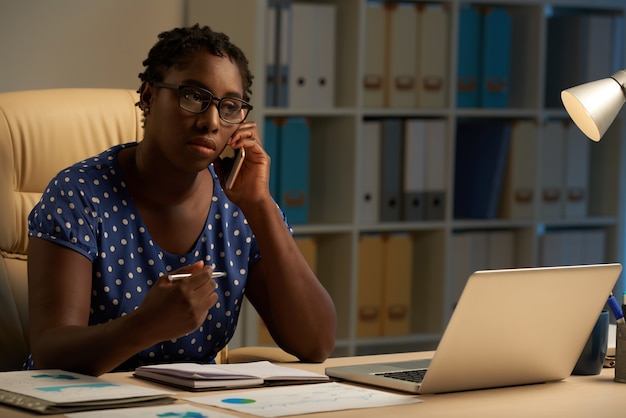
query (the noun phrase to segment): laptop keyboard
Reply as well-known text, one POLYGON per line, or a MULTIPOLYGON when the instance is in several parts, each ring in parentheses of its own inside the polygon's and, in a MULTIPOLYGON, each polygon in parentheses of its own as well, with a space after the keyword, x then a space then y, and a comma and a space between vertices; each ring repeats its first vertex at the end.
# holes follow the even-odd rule
POLYGON ((376 375, 412 382, 417 383, 421 383, 428 369, 415 369, 413 370, 407 370, 388 372, 376 373, 376 375))

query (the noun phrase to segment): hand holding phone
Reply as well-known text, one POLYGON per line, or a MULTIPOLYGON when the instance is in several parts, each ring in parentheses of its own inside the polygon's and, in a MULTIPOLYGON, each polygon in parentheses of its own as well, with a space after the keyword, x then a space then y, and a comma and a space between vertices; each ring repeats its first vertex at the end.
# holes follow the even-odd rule
POLYGON ((222 167, 224 168, 224 172, 226 179, 225 189, 230 190, 232 187, 237 177, 242 166, 243 162, 245 158, 245 148, 239 148, 237 149, 230 149, 231 155, 225 152, 220 155, 220 158, 222 162, 222 167))

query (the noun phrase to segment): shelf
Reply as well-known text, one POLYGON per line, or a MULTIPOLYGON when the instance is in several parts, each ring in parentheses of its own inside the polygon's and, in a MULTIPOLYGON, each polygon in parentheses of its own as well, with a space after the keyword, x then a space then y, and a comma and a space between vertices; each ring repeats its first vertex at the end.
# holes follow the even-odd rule
MULTIPOLYGON (((598 0, 591 5, 588 0, 487 0, 474 2, 457 0, 406 1, 420 7, 439 7, 444 10, 446 25, 440 37, 428 38, 431 43, 444 39, 439 46, 445 60, 443 105, 389 107, 382 103, 371 105, 363 84, 367 72, 368 54, 377 49, 368 36, 381 28, 368 24, 369 8, 382 3, 363 0, 326 0, 311 3, 335 6, 335 44, 318 52, 315 60, 335 59, 333 103, 319 106, 266 106, 267 38, 270 29, 265 26, 268 0, 210 3, 200 0, 188 0, 188 24, 199 22, 225 32, 247 53, 255 79, 253 100, 255 121, 263 135, 267 118, 306 117, 310 125, 310 201, 308 222, 293 225, 294 236, 312 238, 316 246, 315 264, 318 276, 335 301, 338 315, 337 348, 334 355, 351 355, 415 349, 426 346, 434 348, 450 317, 455 301, 455 293, 469 274, 459 275, 459 245, 465 239, 502 239, 511 245, 507 267, 542 266, 547 235, 555 233, 591 233, 602 237, 601 262, 622 262, 624 258, 624 236, 626 144, 624 117, 618 118, 601 143, 589 143, 589 164, 578 164, 587 169, 585 197, 587 204, 584 215, 567 218, 564 211, 548 217, 542 196, 549 167, 540 164, 549 151, 549 127, 563 123, 567 136, 574 132, 568 116, 561 106, 547 106, 545 97, 555 87, 546 84, 554 74, 553 47, 559 49, 554 37, 549 36, 554 15, 565 11, 574 16, 608 16, 623 27, 626 6, 622 0, 598 0), (370 166, 364 162, 369 150, 381 156, 383 149, 368 148, 365 121, 382 121, 391 119, 437 121, 443 124, 444 132, 439 139, 445 150, 442 159, 429 164, 443 168, 444 209, 441 218, 426 220, 365 221, 361 212, 362 193, 370 166), (533 125, 533 133, 523 138, 534 148, 525 168, 532 179, 533 195, 529 215, 523 218, 504 217, 501 213, 491 219, 454 219, 455 152, 459 124, 466 121, 506 121, 514 124, 524 120, 533 125), (461 63, 459 58, 461 13, 468 7, 506 10, 510 19, 511 37, 507 105, 502 107, 456 106, 461 63), (383 325, 379 336, 369 337, 359 335, 360 244, 363 237, 379 236, 383 239, 408 233, 412 248, 406 267, 410 272, 407 326, 404 335, 384 336, 383 325)), ((239 343, 246 346, 258 343, 256 312, 247 307, 240 322, 239 343)), ((624 67, 625 43, 613 34, 615 46, 610 52, 617 69, 624 67)), ((572 57, 560 57, 570 69, 576 68, 572 57)), ((402 154, 396 162, 404 167, 414 164, 414 159, 405 164, 402 154)), ((410 59, 413 49, 404 49, 404 59, 410 59)), ((578 72, 579 78, 571 83, 590 81, 578 72)), ((296 5, 308 3, 302 0, 281 3, 296 5)), ((328 30, 320 20, 315 30, 328 30)), ((615 291, 621 293, 623 285, 620 278, 615 291)), ((421 60, 431 61, 442 57, 432 56, 421 60)), ((558 152, 552 160, 554 165, 561 156, 558 152)), ((506 171, 514 164, 507 158, 506 171)), ((280 164, 273 159, 272 172, 280 164)), ((591 53, 581 46, 581 53, 591 53)))

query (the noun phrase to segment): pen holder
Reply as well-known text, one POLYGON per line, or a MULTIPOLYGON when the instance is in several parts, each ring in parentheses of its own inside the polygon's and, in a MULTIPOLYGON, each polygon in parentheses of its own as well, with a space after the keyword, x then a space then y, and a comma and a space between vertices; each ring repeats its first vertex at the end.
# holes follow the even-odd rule
POLYGON ((615 375, 614 382, 626 383, 626 324, 620 323, 617 324, 616 339, 615 364, 615 375))

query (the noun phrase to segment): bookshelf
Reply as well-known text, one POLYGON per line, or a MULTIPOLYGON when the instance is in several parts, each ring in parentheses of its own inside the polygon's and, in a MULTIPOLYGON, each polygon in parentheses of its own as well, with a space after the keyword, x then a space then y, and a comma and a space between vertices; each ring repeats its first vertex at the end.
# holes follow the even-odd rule
MULTIPOLYGON (((583 0, 486 0, 476 3, 457 0, 408 1, 409 6, 434 6, 443 10, 446 17, 445 41, 436 51, 443 50, 444 76, 443 104, 430 106, 405 106, 372 105, 363 84, 369 62, 368 53, 376 49, 370 32, 381 29, 376 25, 368 26, 370 6, 381 3, 364 0, 323 0, 310 3, 332 5, 336 9, 334 31, 334 104, 327 106, 266 106, 266 63, 268 54, 266 18, 268 0, 241 0, 226 2, 187 1, 186 23, 201 23, 228 34, 247 54, 255 79, 253 99, 254 117, 263 135, 265 118, 306 117, 310 122, 310 202, 308 223, 293 225, 296 237, 312 238, 316 245, 316 268, 318 276, 334 298, 338 314, 338 329, 335 355, 353 355, 434 348, 453 310, 455 299, 467 269, 489 267, 475 262, 484 255, 461 258, 483 243, 493 255, 506 243, 513 249, 498 267, 526 267, 544 265, 559 259, 552 249, 556 238, 563 237, 561 256, 570 256, 566 246, 578 240, 587 244, 577 257, 562 262, 624 262, 624 200, 626 156, 624 118, 620 116, 600 143, 588 143, 588 164, 583 164, 586 196, 584 213, 575 215, 554 214, 545 208, 546 180, 555 163, 548 149, 550 131, 545 125, 567 127, 569 119, 563 108, 546 97, 546 92, 560 90, 554 83, 555 60, 554 21, 555 16, 607 16, 619 22, 610 36, 614 45, 606 54, 618 70, 625 67, 625 50, 622 35, 626 7, 621 0, 597 0, 593 5, 583 0), (365 179, 364 121, 392 119, 438 121, 444 125, 442 162, 444 203, 442 218, 434 219, 364 222, 360 208, 365 179), (519 163, 532 191, 526 216, 505 216, 500 208, 496 216, 488 219, 457 219, 454 215, 454 184, 456 135, 460 123, 482 120, 526 122, 536 128, 521 136, 531 144, 530 158, 519 163), (408 330, 399 335, 361 336, 357 330, 360 317, 359 274, 361 237, 378 234, 384 238, 409 233, 413 247, 407 266, 411 273, 408 330), (508 94, 506 106, 459 106, 460 58, 460 17, 467 7, 504 10, 510 19, 510 58, 508 72, 508 94)), ((259 344, 259 329, 255 313, 249 306, 242 315, 238 336, 233 346, 259 344)), ((574 58, 568 58, 569 69, 590 61, 599 50, 588 46, 574 58)), ((612 74, 585 79, 586 73, 577 72, 568 82, 576 84, 612 74)), ((620 295, 624 286, 620 278, 615 290, 620 295)), ((315 29, 319 32, 326 30, 322 19, 315 29)), ((511 171, 512 160, 507 160, 507 172, 511 171)), ((575 164, 572 172, 577 173, 581 165, 575 164)), ((292 0, 292 4, 308 3, 300 0, 292 0)), ((382 47, 383 54, 389 54, 389 48, 382 47)), ((422 50, 437 53, 422 45, 422 50)))

